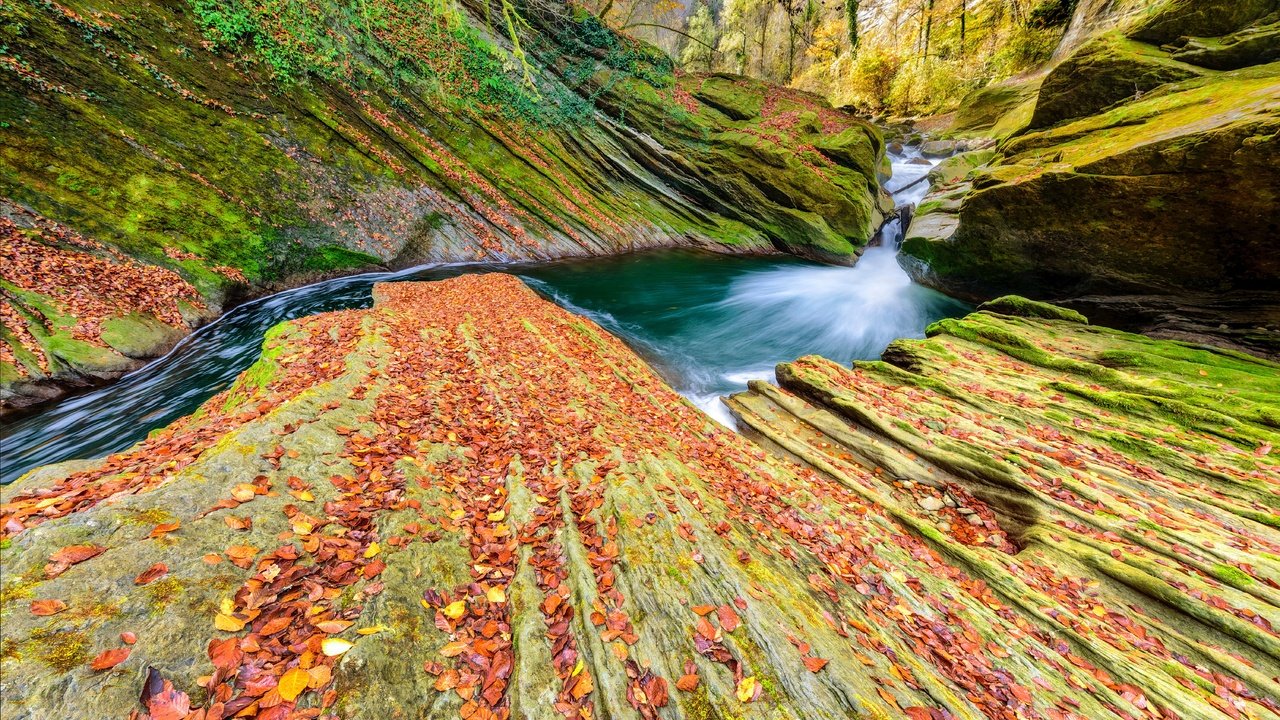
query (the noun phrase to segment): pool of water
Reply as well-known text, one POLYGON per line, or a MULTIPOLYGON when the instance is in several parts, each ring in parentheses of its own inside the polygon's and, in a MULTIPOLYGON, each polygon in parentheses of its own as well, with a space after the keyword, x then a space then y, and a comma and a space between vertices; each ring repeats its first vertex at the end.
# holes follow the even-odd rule
POLYGON ((478 264, 418 268, 394 273, 371 273, 325 281, 265 297, 237 307, 182 341, 170 354, 109 385, 65 400, 0 426, 0 482, 9 482, 35 466, 69 459, 97 457, 129 447, 151 431, 195 410, 204 400, 229 386, 258 357, 264 332, 279 322, 325 311, 371 306, 371 288, 375 282, 441 279, 465 273, 496 270, 516 274, 544 296, 601 324, 651 362, 672 386, 727 425, 730 420, 718 397, 744 389, 751 378, 771 378, 775 364, 807 354, 820 354, 840 362, 877 357, 893 338, 921 336, 929 322, 968 311, 965 305, 912 283, 895 261, 899 227, 889 225, 882 245, 868 249, 854 267, 829 267, 786 257, 741 257, 686 250, 667 250, 536 265, 499 266, 478 264))

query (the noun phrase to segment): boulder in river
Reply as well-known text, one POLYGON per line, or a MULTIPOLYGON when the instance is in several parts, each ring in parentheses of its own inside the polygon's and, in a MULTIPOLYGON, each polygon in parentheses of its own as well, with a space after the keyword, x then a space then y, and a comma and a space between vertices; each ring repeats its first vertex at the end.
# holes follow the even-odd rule
POLYGON ((1112 109, 1004 141, 995 160, 968 173, 967 184, 951 204, 939 201, 958 194, 955 187, 940 187, 923 202, 905 236, 900 260, 914 279, 953 295, 981 301, 1010 291, 1049 299, 1091 294, 1168 294, 1266 289, 1280 282, 1280 247, 1271 241, 1280 222, 1280 169, 1273 160, 1280 151, 1280 65, 1276 63, 1176 82, 1112 109))
POLYGON ((980 302, 1009 292, 1061 301, 1083 296, 1165 296, 1175 305, 1192 296, 1261 293, 1280 285, 1280 248, 1273 240, 1280 222, 1280 174, 1274 159, 1280 151, 1280 64, 1268 53, 1249 54, 1264 45, 1280 18, 1272 0, 1241 2, 1093 2, 1080 2, 1055 62, 1040 79, 1018 79, 1011 87, 995 86, 968 97, 956 117, 982 117, 981 125, 956 126, 958 132, 984 132, 1000 141, 983 166, 939 175, 936 190, 924 200, 904 238, 900 260, 914 279, 952 295, 980 302), (1239 46, 1238 62, 1214 51, 1239 46), (1029 99, 1013 105, 1020 92, 1035 87, 1029 99))
POLYGON ((783 389, 759 382, 731 406, 776 454, 722 428, 668 388, 641 359, 594 324, 541 299, 514 277, 493 274, 376 286, 373 309, 328 313, 283 324, 269 334, 261 360, 198 411, 121 454, 36 469, 0 494, 4 581, 0 686, 7 718, 212 717, 704 718, 709 717, 1208 717, 1276 712, 1278 535, 1273 492, 1277 423, 1271 363, 1093 328, 1071 313, 1012 298, 965 320, 940 323, 929 340, 897 343, 881 362, 847 367, 812 357, 779 367, 783 389), (951 504, 926 517, 914 499, 944 496, 951 504))

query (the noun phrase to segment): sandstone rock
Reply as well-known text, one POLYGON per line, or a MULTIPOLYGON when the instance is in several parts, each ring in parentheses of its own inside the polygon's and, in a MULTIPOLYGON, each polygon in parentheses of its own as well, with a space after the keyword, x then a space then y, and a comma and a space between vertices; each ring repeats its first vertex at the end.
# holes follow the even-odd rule
POLYGON ((981 300, 1012 292, 1049 299, 1091 294, 1162 294, 1261 290, 1280 282, 1280 249, 1270 242, 1271 228, 1280 225, 1280 177, 1271 159, 1279 151, 1280 65, 1273 64, 1183 81, 1103 113, 1011 139, 1000 146, 1001 159, 971 173, 969 183, 926 197, 906 234, 900 261, 917 280, 960 297, 981 300))
POLYGON ((1252 391, 1199 417, 1181 407, 1173 430, 1163 408, 1193 406, 1222 378, 1245 390, 1245 379, 1275 367, 1063 322, 979 314, 924 342, 901 344, 916 372, 871 364, 854 371, 806 358, 781 370, 787 385, 833 403, 815 406, 762 384, 734 406, 751 425, 823 470, 816 472, 726 431, 680 398, 618 340, 538 297, 511 276, 470 276, 441 282, 378 285, 374 309, 333 313, 287 323, 271 334, 262 361, 199 411, 122 454, 39 469, 0 493, 5 564, 0 685, 8 718, 118 718, 171 696, 148 685, 169 681, 185 705, 253 715, 265 704, 350 718, 443 717, 491 712, 497 717, 557 718, 556 703, 596 717, 633 718, 773 715, 786 718, 896 716, 906 707, 955 715, 1044 714, 1067 702, 1091 718, 1134 716, 1153 706, 1184 717, 1211 715, 1218 700, 1264 713, 1276 674, 1271 634, 1274 531, 1254 472, 1266 456, 1238 451, 1273 435, 1252 391), (976 534, 967 523, 947 524, 949 535, 892 495, 888 481, 936 474, 967 507, 995 509, 1003 526, 976 534), (1138 370, 1074 373, 1093 365, 1073 357, 1100 347, 1167 358, 1138 370), (1097 384, 1159 400, 1147 417, 1090 410, 1097 384), (1110 422, 1162 434, 1138 460, 1106 452, 1109 443, 1135 443, 1110 422), (126 658, 107 671, 89 668, 94 656, 120 646, 122 632, 137 638, 126 658), (1040 357, 1007 338, 1020 337, 1058 360, 1014 369, 987 337, 1026 362, 1040 357), (1087 504, 1074 504, 1073 461, 1098 479, 1087 504), (850 433, 844 420, 865 412, 882 434, 850 433), (61 600, 64 612, 32 614, 35 599, 61 600), (943 652, 940 637, 964 638, 964 653, 943 652), (1014 445, 981 423, 996 423, 1026 443, 1014 445), (907 421, 947 418, 943 433, 907 421), (1212 677, 1213 693, 1179 679, 1212 677), (1186 362, 1211 374, 1184 376, 1186 362))
POLYGON ((1034 112, 1029 125, 1032 129, 1050 127, 1066 120, 1095 114, 1117 103, 1135 98, 1164 84, 1199 76, 1202 70, 1171 58, 1170 54, 1148 45, 1130 40, 1117 33, 1111 33, 1094 39, 1050 70, 1040 86, 1034 112))
POLYGON ((949 156, 953 154, 957 151, 957 142, 948 140, 934 140, 924 143, 921 147, 921 151, 922 155, 932 158, 940 158, 949 156))
MULTIPOLYGON (((1216 666, 1246 680, 1246 694, 1270 708, 1280 656, 1276 633, 1280 596, 1266 579, 1280 572, 1275 553, 1243 550, 1280 545, 1272 448, 1280 438, 1280 405, 1274 389, 1280 365, 1228 351, 1214 351, 1090 326, 1036 309, 1035 317, 983 312, 931 326, 928 340, 894 342, 882 362, 856 362, 851 369, 814 356, 778 366, 779 388, 761 381, 729 402, 744 427, 851 487, 913 526, 1002 602, 1008 601, 1030 625, 1055 634, 1070 626, 1071 651, 1098 663, 1115 682, 1136 684, 1152 706, 1181 717, 1217 717, 1216 701, 1178 681, 1191 666, 1216 666), (932 472, 968 508, 994 511, 994 524, 974 513, 965 523, 941 523, 918 509, 919 497, 894 489, 898 480, 932 472), (1198 456, 1196 448, 1218 448, 1211 459, 1198 456), (1117 642, 1116 631, 1147 639, 1117 642), (1087 595, 1064 589, 1088 586, 1087 595)), ((1010 301, 1010 312, 1026 305, 1010 301)))

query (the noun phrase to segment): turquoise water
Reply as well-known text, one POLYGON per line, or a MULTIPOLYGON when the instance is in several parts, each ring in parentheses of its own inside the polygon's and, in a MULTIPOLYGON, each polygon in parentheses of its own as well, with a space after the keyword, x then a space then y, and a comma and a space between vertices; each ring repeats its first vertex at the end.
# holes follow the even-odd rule
MULTIPOLYGON (((929 322, 966 313, 969 306, 912 283, 895 261, 901 230, 895 219, 882 229, 883 244, 868 248, 854 267, 823 266, 784 256, 741 257, 686 250, 670 250, 534 265, 460 265, 417 268, 394 273, 370 273, 316 283, 245 303, 189 336, 168 355, 105 387, 60 401, 35 413, 0 425, 0 483, 10 482, 33 467, 64 460, 97 457, 128 448, 152 431, 194 411, 205 400, 224 389, 259 356, 263 334, 279 322, 321 312, 371 306, 371 288, 375 282, 442 279, 466 273, 502 271, 518 275, 544 296, 599 323, 648 360, 673 387, 728 426, 733 422, 718 398, 743 389, 754 378, 772 379, 775 364, 809 354, 819 354, 843 363, 876 357, 897 337, 920 337, 929 322)), ((900 189, 925 174, 930 167, 895 158, 893 183, 900 189)), ((898 204, 918 203, 928 186, 920 182, 894 194, 898 204)))
POLYGON ((34 466, 68 459, 97 457, 127 448, 151 431, 195 410, 205 399, 224 389, 258 357, 263 333, 278 322, 324 311, 369 306, 372 283, 381 281, 438 279, 469 272, 500 270, 517 274, 538 291, 569 309, 585 314, 626 341, 657 368, 672 385, 723 421, 728 422, 717 396, 743 389, 750 377, 770 377, 775 363, 816 352, 840 361, 875 357, 895 337, 919 336, 930 321, 963 313, 966 306, 907 281, 887 248, 871 248, 855 268, 826 267, 784 257, 749 258, 676 250, 530 266, 450 266, 340 278, 288 291, 241 305, 189 337, 167 356, 108 386, 71 398, 4 425, 0 451, 0 479, 7 483, 34 466))

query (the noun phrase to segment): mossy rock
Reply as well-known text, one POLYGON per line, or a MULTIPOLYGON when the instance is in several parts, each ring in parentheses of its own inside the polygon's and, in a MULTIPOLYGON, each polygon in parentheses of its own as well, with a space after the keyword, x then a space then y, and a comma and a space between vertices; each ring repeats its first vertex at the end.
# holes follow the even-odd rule
POLYGON ((960 135, 974 135, 1000 138, 1021 127, 1014 116, 1026 103, 1034 103, 1040 81, 1036 79, 1024 80, 1011 79, 1000 83, 991 84, 970 92, 961 100, 950 131, 960 135))
POLYGON ((965 152, 953 155, 943 160, 931 169, 928 175, 931 183, 939 187, 953 184, 964 179, 975 169, 986 165, 996 157, 997 151, 993 149, 984 149, 965 152))
POLYGON ((744 121, 758 117, 763 103, 763 95, 754 87, 755 83, 744 78, 727 75, 711 75, 701 79, 693 93, 695 97, 733 120, 744 121))
POLYGON ((1088 319, 1079 312, 1047 303, 1031 300, 1018 296, 1009 295, 1001 297, 984 303, 978 306, 977 310, 1019 317, 1058 320, 1083 324, 1088 324, 1088 319))
POLYGON ((1041 84, 1035 109, 1029 127, 1033 129, 1048 127, 1070 119, 1094 114, 1117 103, 1137 97, 1164 84, 1199 76, 1203 72, 1196 67, 1174 60, 1165 52, 1146 44, 1129 40, 1117 32, 1094 38, 1052 69, 1041 84))
POLYGON ((1173 57, 1180 61, 1217 70, 1231 70, 1280 60, 1280 22, 1272 22, 1268 24, 1253 26, 1221 38, 1187 38, 1173 53, 1173 57))
POLYGON ((103 323, 101 338, 107 345, 126 357, 136 359, 147 359, 157 357, 172 348, 185 334, 180 330, 165 324, 148 314, 133 313, 110 319, 103 323))
POLYGON ((921 282, 976 302, 1011 293, 1045 300, 1095 294, 1162 294, 1262 290, 1280 283, 1280 250, 1269 239, 1280 222, 1280 178, 1271 157, 1280 150, 1280 65, 1270 64, 1176 82, 1106 111, 1012 138, 1000 145, 1001 160, 973 171, 963 197, 941 232, 925 232, 928 215, 916 219, 904 242, 900 262, 921 282))
POLYGON ((1274 0, 1162 0, 1148 8, 1146 16, 1138 21, 1127 33, 1130 37, 1159 45, 1173 42, 1186 37, 1210 37, 1227 35, 1243 28, 1260 18, 1280 10, 1274 0))

